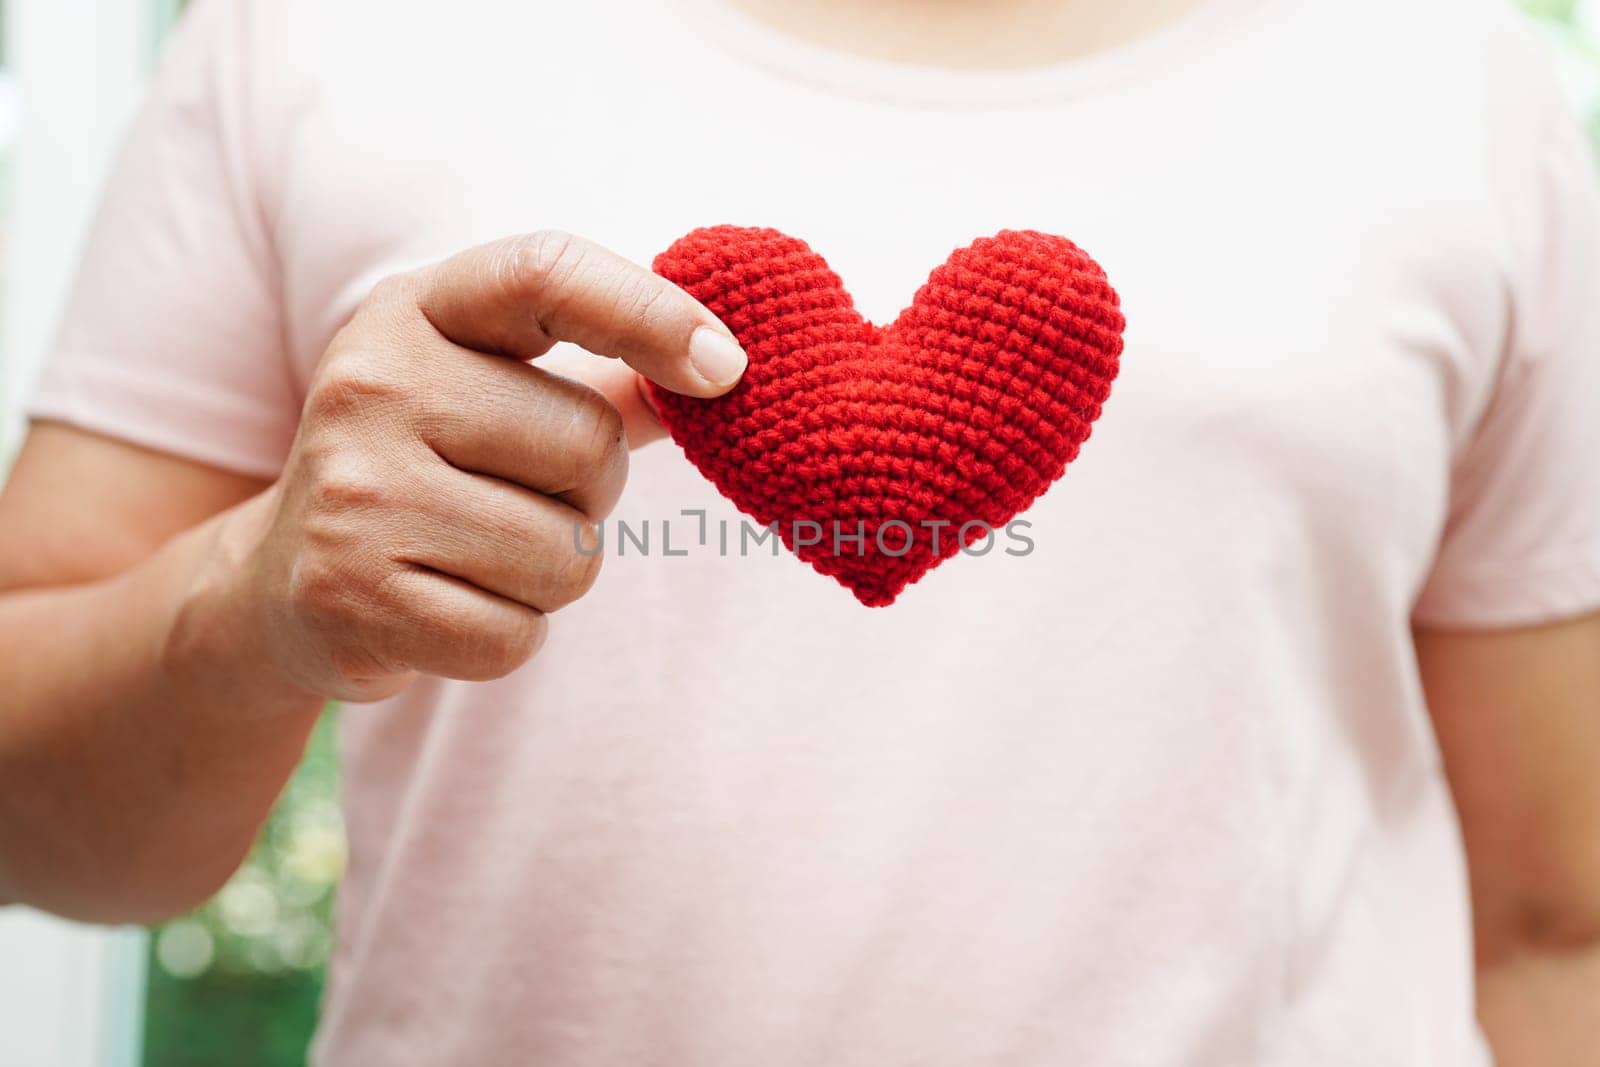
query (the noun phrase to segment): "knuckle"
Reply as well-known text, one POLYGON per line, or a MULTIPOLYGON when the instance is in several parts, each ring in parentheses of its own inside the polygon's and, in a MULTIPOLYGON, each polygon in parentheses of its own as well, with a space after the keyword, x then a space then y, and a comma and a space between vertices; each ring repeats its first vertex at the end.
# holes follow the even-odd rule
POLYGON ((559 288, 571 275, 581 254, 575 236, 564 231, 551 229, 542 229, 512 240, 508 246, 508 259, 505 265, 505 273, 509 278, 522 279, 536 287, 559 288))
POLYGON ((490 667, 501 674, 509 673, 531 658, 542 642, 545 624, 542 616, 529 611, 518 614, 515 621, 499 629, 493 644, 490 667))
POLYGON ((673 288, 653 275, 625 270, 607 271, 602 282, 607 313, 602 321, 594 324, 597 335, 595 343, 606 353, 619 353, 655 347, 659 338, 676 317, 678 308, 673 288))
POLYGON ((295 562, 288 576, 286 598, 293 615, 302 623, 319 633, 337 632, 344 627, 348 617, 352 576, 347 568, 339 565, 322 554, 312 554, 295 562))
POLYGON ((327 363, 308 391, 304 413, 306 417, 320 421, 341 421, 365 415, 380 406, 388 404, 404 396, 405 390, 389 361, 365 351, 342 352, 327 363))
POLYGON ((379 473, 357 458, 336 453, 317 465, 310 479, 305 493, 314 513, 336 513, 360 509, 373 509, 385 506, 391 498, 391 488, 379 473))
POLYGON ((631 281, 619 302, 620 319, 631 329, 643 334, 655 333, 665 326, 672 318, 677 309, 677 301, 673 292, 666 284, 659 284, 653 276, 644 276, 631 281))
POLYGON ((382 658, 363 646, 356 644, 341 644, 330 650, 328 658, 329 667, 345 689, 359 691, 375 681, 394 673, 394 669, 385 663, 382 658))
POLYGON ((613 405, 598 393, 593 393, 573 410, 571 440, 586 472, 604 468, 614 463, 618 454, 625 451, 625 434, 622 416, 613 405))
POLYGON ((603 551, 599 548, 600 538, 596 525, 583 519, 572 535, 573 539, 560 546, 546 562, 551 601, 550 609, 554 610, 577 601, 592 588, 602 569, 603 551), (578 544, 597 547, 592 551, 578 551, 578 544))
POLYGON ((615 407, 598 392, 580 383, 567 382, 546 395, 538 427, 526 441, 530 452, 538 457, 539 474, 560 493, 590 484, 611 470, 620 458, 626 460, 626 440, 623 419, 615 407))
POLYGON ((529 609, 498 626, 469 634, 463 647, 464 653, 458 672, 474 680, 490 680, 507 675, 528 661, 543 643, 546 627, 544 616, 529 609))

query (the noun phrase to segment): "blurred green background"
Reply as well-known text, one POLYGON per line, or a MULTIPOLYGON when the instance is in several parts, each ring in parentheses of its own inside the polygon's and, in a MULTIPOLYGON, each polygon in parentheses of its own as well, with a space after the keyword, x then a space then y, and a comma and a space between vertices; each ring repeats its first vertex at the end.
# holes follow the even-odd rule
POLYGON ((1600 148, 1600 3, 1595 0, 1517 0, 1517 4, 1532 17, 1553 43, 1566 81, 1577 105, 1587 120, 1588 127, 1596 145, 1600 148))
POLYGON ((144 1057, 147 1067, 263 1067, 302 1063, 316 1017, 331 940, 333 897, 346 857, 338 801, 338 772, 334 731, 337 709, 329 707, 313 733, 305 757, 276 806, 246 862, 223 890, 195 912, 155 928, 150 943, 144 1057))
MULTIPOLYGON (((337 710, 330 708, 314 735, 305 758, 243 867, 218 895, 194 913, 154 928, 151 940, 144 1056, 145 1067, 284 1067, 302 1063, 316 1018, 332 936, 332 905, 346 855, 338 805, 338 772, 333 733, 337 710)), ((1556 44, 1565 76, 1600 145, 1600 2, 1580 0, 1520 0, 1556 44)))

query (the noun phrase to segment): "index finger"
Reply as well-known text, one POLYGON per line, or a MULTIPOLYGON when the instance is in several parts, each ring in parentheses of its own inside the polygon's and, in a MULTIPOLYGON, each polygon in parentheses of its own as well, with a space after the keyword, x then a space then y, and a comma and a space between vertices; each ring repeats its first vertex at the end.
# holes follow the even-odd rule
POLYGON ((469 249, 423 271, 418 306, 435 328, 456 345, 524 360, 536 358, 558 341, 568 341, 597 354, 618 358, 663 388, 689 396, 712 397, 731 390, 745 370, 746 356, 734 337, 710 311, 677 286, 637 264, 582 238, 557 231, 541 231, 469 249))

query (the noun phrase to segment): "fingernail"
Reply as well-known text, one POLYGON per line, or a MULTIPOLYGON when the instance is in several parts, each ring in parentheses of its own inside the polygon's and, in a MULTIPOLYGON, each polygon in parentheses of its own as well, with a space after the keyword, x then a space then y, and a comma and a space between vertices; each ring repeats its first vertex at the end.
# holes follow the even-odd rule
POLYGON ((712 385, 721 388, 730 386, 737 382, 746 369, 748 360, 745 353, 735 340, 718 329, 708 326, 700 326, 694 330, 690 338, 688 355, 691 363, 699 374, 712 385))

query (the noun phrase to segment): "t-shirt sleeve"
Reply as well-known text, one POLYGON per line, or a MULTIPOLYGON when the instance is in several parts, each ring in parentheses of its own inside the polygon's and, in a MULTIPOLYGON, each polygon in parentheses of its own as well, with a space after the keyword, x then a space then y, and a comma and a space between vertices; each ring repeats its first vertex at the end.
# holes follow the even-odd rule
POLYGON ((264 477, 277 475, 295 431, 300 406, 284 343, 279 280, 261 188, 261 127, 249 11, 244 0, 199 0, 175 31, 153 79, 151 90, 118 154, 51 352, 27 409, 30 418, 55 420, 222 468, 264 477))
POLYGON ((1434 566, 1415 606, 1414 620, 1427 626, 1498 627, 1538 624, 1600 610, 1600 183, 1587 137, 1565 107, 1554 100, 1532 143, 1532 153, 1507 210, 1511 244, 1511 323, 1492 395, 1469 440, 1458 451, 1452 474, 1451 503, 1434 566))

